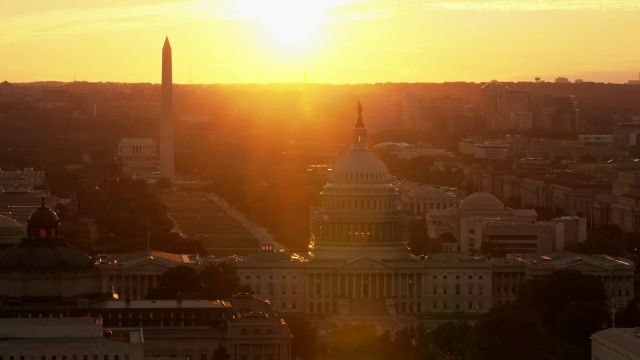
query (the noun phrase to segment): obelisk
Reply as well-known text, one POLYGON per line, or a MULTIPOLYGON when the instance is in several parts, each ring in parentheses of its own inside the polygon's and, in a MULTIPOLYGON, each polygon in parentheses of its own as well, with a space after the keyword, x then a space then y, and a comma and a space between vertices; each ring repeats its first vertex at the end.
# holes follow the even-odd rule
POLYGON ((174 135, 173 112, 172 77, 172 52, 168 37, 166 37, 162 52, 162 90, 161 107, 160 130, 160 176, 166 178, 170 181, 174 181, 175 176, 174 171, 174 135))

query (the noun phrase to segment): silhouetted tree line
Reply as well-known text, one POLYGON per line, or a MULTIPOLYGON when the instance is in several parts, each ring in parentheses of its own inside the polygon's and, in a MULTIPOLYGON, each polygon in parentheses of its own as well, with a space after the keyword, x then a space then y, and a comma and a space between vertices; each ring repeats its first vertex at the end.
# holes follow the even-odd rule
MULTIPOLYGON (((110 252, 127 252, 145 249, 148 245, 153 249, 176 253, 198 253, 206 256, 206 250, 200 241, 183 239, 179 234, 171 232, 175 224, 168 216, 167 206, 162 203, 158 193, 159 189, 146 183, 143 179, 132 179, 126 176, 119 179, 114 179, 106 181, 99 186, 90 187, 86 182, 76 188, 75 193, 78 200, 78 215, 95 219, 98 228, 99 236, 91 241, 93 246, 91 250, 82 249, 91 253, 110 252)), ((84 241, 73 232, 74 226, 70 228, 63 228, 63 232, 69 237, 71 242, 75 240, 84 241)), ((78 223, 79 219, 69 219, 74 222, 78 223)), ((84 246, 88 245, 85 238, 84 246)))
POLYGON ((188 266, 179 266, 168 269, 160 278, 158 287, 150 289, 147 295, 147 299, 174 299, 178 298, 189 299, 197 299, 216 300, 230 297, 235 294, 242 292, 252 292, 251 288, 241 283, 233 264, 224 262, 216 264, 209 264, 200 271, 188 266))

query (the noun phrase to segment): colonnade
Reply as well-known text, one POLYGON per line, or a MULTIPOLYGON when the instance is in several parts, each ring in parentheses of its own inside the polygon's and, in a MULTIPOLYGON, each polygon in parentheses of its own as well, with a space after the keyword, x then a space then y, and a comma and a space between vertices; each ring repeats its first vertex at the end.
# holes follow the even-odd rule
POLYGON ((113 275, 113 278, 110 277, 111 280, 109 285, 114 287, 114 289, 121 299, 125 299, 127 296, 131 299, 144 299, 151 288, 157 287, 160 275, 141 274, 137 275, 128 275, 122 274, 121 276, 113 275))
POLYGON ((385 272, 380 273, 376 272, 371 273, 367 272, 350 272, 348 273, 310 273, 308 279, 308 293, 310 298, 384 298, 388 297, 411 298, 418 298, 422 297, 423 285, 423 275, 418 272, 399 273, 385 272))
POLYGON ((322 222, 320 229, 320 239, 327 241, 372 241, 376 242, 391 241, 397 238, 399 233, 398 230, 397 222, 393 221, 387 221, 385 222, 322 222))

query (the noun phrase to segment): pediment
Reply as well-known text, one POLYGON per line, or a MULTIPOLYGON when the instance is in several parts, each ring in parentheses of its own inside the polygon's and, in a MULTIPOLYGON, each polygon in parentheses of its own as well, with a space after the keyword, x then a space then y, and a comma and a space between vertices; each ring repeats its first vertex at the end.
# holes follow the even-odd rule
POLYGON ((564 270, 575 270, 584 273, 595 272, 599 272, 605 270, 604 268, 591 264, 581 261, 563 268, 561 269, 564 270))
POLYGON ((172 267, 168 265, 151 260, 141 263, 129 266, 124 269, 127 271, 156 271, 163 272, 172 267))
POLYGON ((387 270, 392 268, 388 265, 379 261, 375 260, 365 257, 359 258, 351 261, 344 265, 339 268, 341 270, 387 270))

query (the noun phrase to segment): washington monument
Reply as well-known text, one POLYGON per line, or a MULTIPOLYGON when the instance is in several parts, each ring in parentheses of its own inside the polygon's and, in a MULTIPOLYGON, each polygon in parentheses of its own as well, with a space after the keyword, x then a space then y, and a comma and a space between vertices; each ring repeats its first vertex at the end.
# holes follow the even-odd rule
POLYGON ((161 108, 160 131, 160 176, 168 179, 173 182, 175 176, 174 169, 174 135, 173 112, 172 77, 172 52, 168 37, 166 37, 162 52, 162 89, 161 108))

